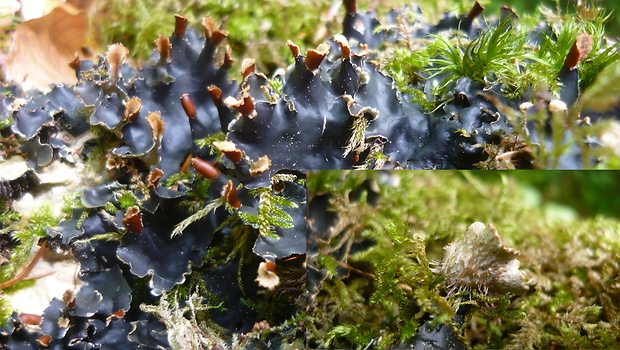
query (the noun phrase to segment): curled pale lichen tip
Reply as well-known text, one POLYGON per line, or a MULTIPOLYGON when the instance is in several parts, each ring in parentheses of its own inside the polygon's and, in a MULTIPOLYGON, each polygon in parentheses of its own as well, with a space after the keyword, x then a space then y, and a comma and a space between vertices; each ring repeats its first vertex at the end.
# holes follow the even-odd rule
POLYGON ((108 63, 110 67, 110 81, 112 84, 116 84, 121 75, 121 66, 123 62, 127 56, 129 52, 127 48, 121 44, 113 44, 110 45, 106 54, 106 58, 108 63))
POLYGON ((256 64, 255 59, 247 58, 242 61, 241 68, 242 77, 245 79, 250 75, 254 73, 255 73, 255 66, 256 64))
POLYGON ((523 273, 519 269, 520 263, 516 258, 521 254, 518 250, 505 246, 496 228, 491 224, 485 225, 480 222, 475 222, 469 226, 465 235, 462 239, 453 242, 444 247, 445 254, 444 259, 435 271, 443 274, 451 292, 471 291, 475 290, 484 294, 498 295, 512 293, 519 295, 524 293, 528 290, 523 273))
POLYGON ((300 48, 296 45, 290 40, 288 42, 287 40, 287 45, 291 51, 293 58, 296 58, 300 56, 300 48))
POLYGON ((156 40, 155 39, 156 49, 160 55, 160 64, 166 65, 172 61, 172 45, 169 38, 161 35, 160 34, 156 40))
POLYGON ((341 49, 341 55, 343 59, 349 58, 351 54, 351 50, 349 44, 349 43, 346 37, 340 34, 336 34, 333 39, 340 45, 341 49))
POLYGON ((276 286, 280 285, 280 280, 279 276, 275 273, 276 266, 275 262, 271 261, 264 261, 259 264, 257 276, 255 280, 261 287, 266 288, 270 290, 274 290, 276 286))

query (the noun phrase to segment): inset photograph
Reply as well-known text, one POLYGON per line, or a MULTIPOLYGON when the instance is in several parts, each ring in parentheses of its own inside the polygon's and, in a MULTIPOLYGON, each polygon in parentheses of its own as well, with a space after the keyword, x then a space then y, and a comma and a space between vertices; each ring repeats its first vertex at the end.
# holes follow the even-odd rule
POLYGON ((312 171, 308 173, 308 210, 307 265, 308 303, 306 325, 307 349, 448 349, 617 348, 620 335, 620 309, 615 301, 620 297, 620 205, 613 194, 620 191, 620 173, 604 171, 513 171, 491 172, 468 171, 312 171))

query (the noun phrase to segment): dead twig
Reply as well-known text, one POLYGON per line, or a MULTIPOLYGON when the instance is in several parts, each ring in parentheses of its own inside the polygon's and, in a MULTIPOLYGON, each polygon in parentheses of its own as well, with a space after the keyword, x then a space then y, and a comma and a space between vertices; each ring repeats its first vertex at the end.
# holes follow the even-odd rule
POLYGON ((39 275, 34 276, 30 277, 27 277, 29 273, 33 270, 36 264, 42 256, 44 252, 47 242, 43 242, 33 260, 18 274, 12 278, 4 282, 0 283, 0 290, 7 288, 19 282, 34 279, 36 279, 48 276, 54 273, 53 271, 39 275))

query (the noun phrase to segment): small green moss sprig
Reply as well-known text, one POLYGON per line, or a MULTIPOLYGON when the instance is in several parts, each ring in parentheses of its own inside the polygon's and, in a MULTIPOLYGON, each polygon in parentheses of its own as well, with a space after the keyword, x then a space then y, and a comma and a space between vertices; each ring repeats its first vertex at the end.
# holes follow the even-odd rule
POLYGON ((1 219, 10 221, 11 223, 0 231, 0 233, 9 233, 13 239, 19 242, 12 250, 8 265, 4 265, 0 271, 0 282, 3 282, 11 278, 26 260, 30 252, 35 241, 39 238, 47 236, 45 228, 56 226, 60 219, 53 216, 50 205, 45 205, 35 212, 28 219, 13 211, 6 212, 1 219))
POLYGON ((430 76, 429 68, 432 64, 431 58, 436 57, 439 46, 435 41, 428 38, 412 38, 411 32, 413 27, 411 24, 419 17, 414 14, 406 12, 396 18, 396 25, 390 26, 380 26, 376 29, 391 29, 395 30, 401 34, 403 38, 398 40, 393 43, 387 43, 385 47, 377 53, 377 62, 383 71, 394 79, 394 85, 398 90, 411 96, 411 100, 419 104, 425 110, 432 110, 434 107, 433 103, 429 101, 424 91, 419 87, 426 77, 430 76))
POLYGON ((358 156, 364 151, 365 151, 367 147, 365 135, 367 127, 369 123, 364 114, 360 114, 354 118, 351 127, 351 134, 348 141, 347 140, 347 145, 343 153, 343 157, 347 157, 348 154, 352 152, 358 156))
POLYGON ((224 197, 220 197, 207 203, 204 207, 191 215, 176 225, 174 229, 171 234, 171 238, 180 235, 188 226, 197 221, 207 216, 211 212, 224 205, 225 205, 226 201, 224 197))
POLYGON ((121 209, 124 210, 128 209, 130 207, 138 205, 140 201, 133 192, 126 190, 121 190, 117 198, 118 203, 121 209))
POLYGON ((486 317, 494 317, 515 320, 521 320, 526 318, 527 314, 521 310, 515 310, 513 304, 510 299, 511 295, 504 295, 497 297, 491 297, 475 293, 472 299, 475 300, 476 306, 478 306, 477 311, 486 317))
POLYGON ((4 327, 6 324, 7 319, 12 315, 14 308, 12 304, 6 299, 4 298, 0 298, 0 327, 4 327))
POLYGON ((9 127, 13 124, 13 120, 11 117, 7 117, 7 118, 0 119, 0 130, 2 130, 9 127))
POLYGON ((221 152, 215 147, 213 147, 213 143, 216 142, 220 142, 225 140, 226 136, 223 132, 219 132, 219 133, 214 134, 207 137, 195 140, 194 143, 200 148, 204 148, 209 147, 210 154, 212 155, 216 155, 217 158, 219 158, 221 152))
POLYGON ((450 73, 437 87, 438 95, 443 95, 447 86, 455 82, 460 78, 467 77, 477 81, 493 84, 501 83, 510 86, 522 72, 523 61, 528 57, 524 49, 526 36, 524 31, 518 28, 513 22, 513 18, 508 16, 494 29, 483 32, 479 37, 463 45, 458 35, 452 40, 440 35, 434 35, 439 44, 438 57, 430 60, 435 68, 430 69, 435 72, 432 77, 442 74, 450 73))
POLYGON ((239 211, 238 214, 244 224, 249 225, 257 229, 262 236, 266 237, 279 238, 277 234, 273 232, 275 227, 286 228, 293 228, 293 219, 290 214, 283 209, 284 207, 293 208, 298 208, 297 204, 281 195, 274 193, 271 187, 263 187, 249 190, 248 193, 259 198, 258 208, 256 213, 252 213, 239 211))
POLYGON ((281 96, 283 95, 284 80, 283 79, 280 75, 275 75, 273 78, 268 80, 268 84, 269 86, 273 91, 276 95, 281 96))
POLYGON ((259 322, 250 332, 239 334, 233 334, 231 349, 251 349, 256 347, 252 343, 253 341, 258 340, 269 342, 269 336, 277 335, 279 337, 284 339, 281 349, 301 349, 305 346, 303 337, 299 337, 295 334, 299 329, 299 325, 304 323, 305 317, 305 313, 301 312, 277 326, 272 326, 266 321, 259 322))

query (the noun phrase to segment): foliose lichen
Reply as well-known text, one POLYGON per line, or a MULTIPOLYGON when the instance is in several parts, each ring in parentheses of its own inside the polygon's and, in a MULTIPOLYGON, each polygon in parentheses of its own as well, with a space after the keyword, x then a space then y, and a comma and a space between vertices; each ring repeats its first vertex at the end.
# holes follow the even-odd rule
POLYGON ((521 254, 518 250, 506 247, 503 243, 496 228, 491 224, 485 225, 480 222, 475 222, 469 226, 463 238, 449 244, 444 247, 445 254, 444 258, 438 265, 434 272, 442 274, 445 278, 452 294, 475 290, 484 295, 502 295, 508 293, 523 295, 528 289, 523 272, 519 270, 520 263, 516 258, 521 254))

